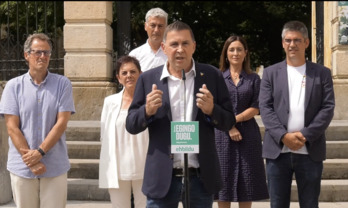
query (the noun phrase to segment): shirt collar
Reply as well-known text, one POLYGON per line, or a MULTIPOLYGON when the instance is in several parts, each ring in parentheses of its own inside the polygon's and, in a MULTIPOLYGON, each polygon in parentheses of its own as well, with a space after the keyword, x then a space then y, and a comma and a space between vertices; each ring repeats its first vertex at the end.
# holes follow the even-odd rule
POLYGON ((160 53, 164 53, 164 50, 163 52, 161 45, 159 48, 156 53, 154 53, 148 41, 148 38, 146 42, 147 49, 148 51, 156 55, 156 54, 160 53))
MULTIPOLYGON (((45 78, 40 84, 41 85, 46 83, 46 79, 47 81, 50 75, 51 77, 51 73, 47 70, 47 76, 45 78)), ((33 79, 30 74, 28 69, 28 72, 24 75, 27 76, 29 78, 32 83, 32 84, 37 85, 33 80, 33 79)))
MULTIPOLYGON (((171 76, 169 72, 167 67, 168 63, 168 60, 167 60, 164 65, 163 67, 162 74, 160 78, 160 80, 167 78, 171 76)), ((184 73, 186 74, 186 77, 192 77, 190 76, 196 77, 195 63, 193 57, 192 60, 192 67, 188 73, 184 73)))

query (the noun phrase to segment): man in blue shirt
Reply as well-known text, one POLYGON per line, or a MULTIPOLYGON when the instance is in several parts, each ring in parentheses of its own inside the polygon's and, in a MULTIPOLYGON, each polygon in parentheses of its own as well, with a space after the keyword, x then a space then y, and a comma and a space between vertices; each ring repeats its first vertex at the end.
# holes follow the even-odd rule
POLYGON ((7 129, 9 136, 9 147, 7 168, 10 172, 13 197, 17 207, 24 208, 40 207, 61 208, 65 208, 67 197, 67 172, 70 168, 67 149, 65 132, 69 118, 75 111, 72 93, 72 87, 70 81, 65 77, 61 75, 50 73, 47 68, 49 64, 52 47, 51 41, 47 35, 40 33, 29 35, 24 45, 24 56, 30 70, 25 74, 12 79, 8 81, 4 89, 0 103, 0 115, 5 117, 7 129))

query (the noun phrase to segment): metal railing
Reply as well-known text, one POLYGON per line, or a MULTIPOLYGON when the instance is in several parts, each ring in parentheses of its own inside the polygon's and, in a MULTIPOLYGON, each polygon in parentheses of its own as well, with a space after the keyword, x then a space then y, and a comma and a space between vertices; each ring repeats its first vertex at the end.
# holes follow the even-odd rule
POLYGON ((51 38, 53 47, 50 61, 49 70, 51 72, 60 74, 64 74, 64 58, 65 52, 63 46, 64 7, 63 1, 47 1, 43 2, 19 1, 0 1, 0 24, 1 28, 0 33, 0 81, 5 81, 27 72, 28 68, 25 61, 23 51, 23 45, 29 34, 40 32, 47 34, 51 38))

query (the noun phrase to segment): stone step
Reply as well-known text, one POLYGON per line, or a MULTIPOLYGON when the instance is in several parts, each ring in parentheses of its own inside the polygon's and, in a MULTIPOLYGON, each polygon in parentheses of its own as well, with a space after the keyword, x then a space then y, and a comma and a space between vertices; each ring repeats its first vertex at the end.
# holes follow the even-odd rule
MULTIPOLYGON (((68 200, 89 200, 102 201, 106 201, 110 200, 109 194, 107 189, 100 189, 98 186, 98 179, 76 179, 68 178, 68 200)), ((320 196, 319 201, 324 202, 348 202, 348 180, 322 180, 321 185, 321 192, 320 196)), ((297 190, 295 181, 293 181, 292 186, 291 197, 291 201, 298 201, 297 190)))
POLYGON ((68 151, 69 158, 73 158, 74 159, 78 158, 85 159, 99 159, 100 157, 101 142, 99 141, 67 141, 68 151))
POLYGON ((110 199, 109 192, 108 194, 108 189, 100 189, 98 185, 98 179, 88 179, 72 178, 68 178, 68 200, 83 200, 104 201, 109 201, 110 199))
POLYGON ((99 159, 70 159, 70 163, 71 167, 69 171, 68 172, 68 178, 75 178, 94 179, 98 179, 99 173, 99 159))
MULTIPOLYGON (((98 171, 100 151, 100 121, 69 121, 67 132, 67 140, 69 159, 70 157, 71 168, 68 174, 68 200, 85 200, 106 201, 110 201, 108 189, 98 189, 98 171)), ((327 131, 327 159, 324 163, 322 186, 320 201, 325 202, 329 201, 334 202, 348 202, 348 121, 332 121, 327 131)), ((291 201, 298 201, 297 191, 295 182, 293 182, 291 201)), ((261 121, 260 117, 257 118, 263 136, 264 131, 264 127, 261 121)))
POLYGON ((69 121, 67 126, 66 133, 67 141, 100 141, 100 121, 94 120, 85 120, 81 121, 77 120, 72 120, 70 121, 69 121))
POLYGON ((322 179, 348 179, 348 159, 328 159, 324 161, 324 167, 322 177, 322 179))
MULTIPOLYGON (((348 201, 348 180, 322 180, 321 183, 321 193, 318 201, 331 202, 348 201)), ((291 193, 291 201, 298 201, 298 197, 296 183, 293 179, 291 193)))
MULTIPOLYGON (((346 141, 341 140, 337 141, 327 141, 326 144, 326 155, 328 159, 341 158, 347 158, 348 160, 348 140, 346 141)), ((348 126, 346 127, 347 129, 348 127, 348 126)), ((348 135, 347 136, 348 138, 348 135)))
POLYGON ((348 141, 348 120, 332 120, 329 127, 326 132, 326 133, 327 140, 333 140, 337 141, 344 140, 348 141))
MULTIPOLYGON (((69 158, 76 159, 99 159, 100 155, 101 142, 99 141, 67 141, 69 158)), ((327 141, 327 158, 329 159, 348 158, 348 141, 327 141)))
MULTIPOLYGON (((80 121, 76 120, 72 120, 68 122, 68 127, 66 131, 68 141, 100 141, 100 121, 94 120, 89 120, 91 121, 86 120, 80 121)), ((348 141, 348 120, 332 120, 329 127, 326 132, 327 141, 339 141, 343 140, 348 141)), ((256 120, 260 128, 261 134, 263 137, 265 129, 260 116, 255 116, 256 120)))
MULTIPOLYGON (((68 173, 68 177, 71 178, 79 178, 94 179, 98 179, 99 171, 99 160, 97 159, 70 159, 71 168, 68 173)), ((322 177, 324 179, 347 179, 348 181, 348 159, 328 159, 324 161, 324 167, 322 177)))

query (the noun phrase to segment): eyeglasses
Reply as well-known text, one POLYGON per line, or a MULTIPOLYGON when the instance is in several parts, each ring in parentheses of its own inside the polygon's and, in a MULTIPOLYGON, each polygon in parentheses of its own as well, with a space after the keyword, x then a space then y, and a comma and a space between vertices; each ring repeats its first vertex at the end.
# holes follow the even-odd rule
POLYGON ((42 54, 46 57, 52 56, 51 55, 51 51, 49 50, 31 50, 28 52, 32 54, 36 57, 41 57, 42 55, 42 54))
POLYGON ((290 42, 294 42, 295 45, 302 43, 302 40, 300 39, 284 39, 284 44, 285 42, 288 46, 289 45, 292 43, 290 42))

